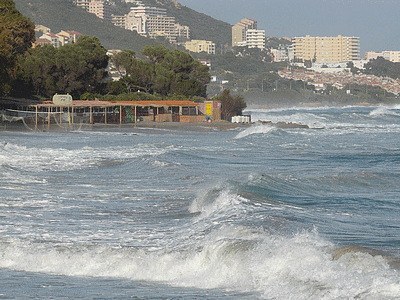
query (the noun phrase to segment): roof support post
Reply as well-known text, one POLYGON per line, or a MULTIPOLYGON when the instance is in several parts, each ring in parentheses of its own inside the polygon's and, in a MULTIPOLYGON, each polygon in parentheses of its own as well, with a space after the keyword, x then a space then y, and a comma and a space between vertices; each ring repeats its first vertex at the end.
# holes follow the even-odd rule
POLYGON ((39 106, 35 105, 35 130, 39 129, 38 128, 38 107, 39 106))
POLYGON ((50 116, 51 112, 51 108, 52 107, 48 106, 48 118, 47 116, 48 122, 48 131, 50 128, 50 123, 51 121, 50 116))
POLYGON ((134 122, 136 128, 137 122, 137 105, 134 106, 135 110, 135 115, 134 113, 135 120, 135 124, 134 122))
POLYGON ((120 120, 120 125, 122 125, 122 106, 120 106, 119 114, 120 120))

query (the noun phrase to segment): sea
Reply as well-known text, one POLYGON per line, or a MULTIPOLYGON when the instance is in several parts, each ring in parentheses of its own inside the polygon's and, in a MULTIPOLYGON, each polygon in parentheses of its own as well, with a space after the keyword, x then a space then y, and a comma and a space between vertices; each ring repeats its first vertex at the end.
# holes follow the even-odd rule
POLYGON ((400 106, 350 107, 335 107, 272 109, 248 109, 244 112, 252 117, 253 124, 226 128, 198 125, 196 130, 185 130, 181 128, 105 127, 59 131, 1 130, 0 135, 0 299, 272 299, 276 300, 311 299, 400 299, 400 106), (302 128, 266 125, 259 121, 283 122, 306 125, 302 128))

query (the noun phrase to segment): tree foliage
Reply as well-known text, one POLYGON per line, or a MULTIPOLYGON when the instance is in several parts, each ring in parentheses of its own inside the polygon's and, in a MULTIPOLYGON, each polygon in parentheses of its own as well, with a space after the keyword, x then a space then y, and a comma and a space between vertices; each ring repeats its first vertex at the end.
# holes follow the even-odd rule
POLYGON ((17 58, 27 51, 31 47, 35 37, 34 25, 30 20, 26 18, 17 10, 13 1, 11 0, 0 0, 0 95, 4 95, 9 93, 11 88, 11 83, 15 76, 17 58))
POLYGON ((230 90, 224 90, 221 94, 213 98, 213 100, 220 101, 221 103, 221 111, 222 119, 229 120, 232 116, 241 115, 243 110, 247 106, 242 96, 238 95, 235 96, 231 95, 230 90))
POLYGON ((365 73, 381 77, 386 76, 390 77, 395 79, 400 78, 400 63, 394 63, 383 58, 384 57, 379 57, 376 59, 374 59, 365 64, 365 73))
POLYGON ((147 57, 147 61, 140 60, 135 57, 135 52, 128 50, 122 51, 121 53, 114 55, 112 59, 114 64, 121 73, 125 70, 126 74, 121 80, 126 86, 128 91, 133 91, 138 90, 153 94, 159 94, 165 97, 171 94, 182 95, 188 97, 199 96, 206 97, 206 86, 210 79, 208 68, 195 59, 188 53, 176 49, 172 51, 163 46, 147 46, 143 49, 142 54, 147 57))
POLYGON ((105 70, 108 64, 107 50, 102 46, 96 37, 83 36, 74 44, 69 44, 56 49, 51 46, 45 46, 32 49, 23 57, 19 60, 19 85, 25 84, 27 90, 32 91, 32 94, 43 97, 50 97, 55 93, 69 93, 75 98, 79 98, 84 92, 100 92, 107 74, 105 70))

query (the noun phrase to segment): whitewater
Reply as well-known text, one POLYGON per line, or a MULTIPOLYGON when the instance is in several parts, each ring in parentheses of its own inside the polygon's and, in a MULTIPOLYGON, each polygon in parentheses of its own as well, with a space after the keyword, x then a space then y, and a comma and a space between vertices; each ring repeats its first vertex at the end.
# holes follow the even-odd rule
POLYGON ((128 128, 106 127, 65 132, 0 131, 0 299, 272 299, 277 300, 300 299, 400 299, 400 106, 358 107, 339 107, 272 109, 247 109, 254 124, 227 129, 205 127, 200 130, 128 128), (279 128, 256 121, 289 122, 305 125, 309 128, 279 128))

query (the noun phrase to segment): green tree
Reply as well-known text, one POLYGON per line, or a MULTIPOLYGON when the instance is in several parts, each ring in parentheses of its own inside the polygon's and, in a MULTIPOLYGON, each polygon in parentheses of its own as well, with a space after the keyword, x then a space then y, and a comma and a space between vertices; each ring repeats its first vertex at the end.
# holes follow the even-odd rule
POLYGON ((207 67, 203 65, 189 54, 176 49, 172 51, 162 46, 145 46, 142 53, 147 59, 147 61, 140 60, 135 57, 135 52, 128 50, 123 51, 113 57, 114 64, 121 73, 126 72, 122 79, 129 91, 138 90, 153 94, 159 94, 166 98, 169 95, 182 95, 189 98, 195 96, 206 97, 206 87, 210 80, 210 75, 207 67))
POLYGON ((374 59, 365 64, 365 71, 363 71, 367 74, 371 74, 377 76, 387 76, 395 79, 400 78, 400 63, 395 63, 385 59, 383 57, 379 57, 376 59, 374 59))
POLYGON ((31 49, 23 56, 21 56, 18 63, 19 67, 17 78, 18 79, 15 83, 13 93, 15 96, 26 97, 33 95, 43 96, 49 96, 53 94, 57 91, 56 84, 57 77, 56 75, 58 71, 55 63, 55 59, 57 51, 52 45, 46 45, 45 46, 31 49))
POLYGON ((162 46, 146 46, 143 51, 143 53, 150 61, 154 69, 155 75, 153 91, 162 95, 179 94, 189 97, 197 96, 206 97, 206 86, 210 81, 210 76, 208 67, 203 65, 189 54, 180 50, 176 49, 172 51, 162 46))
POLYGON ((130 92, 140 90, 149 93, 153 84, 154 73, 151 68, 149 64, 141 60, 138 60, 135 56, 135 52, 132 50, 124 50, 117 54, 112 57, 112 62, 119 72, 122 77, 121 80, 125 85, 127 90, 130 92))
POLYGON ((227 120, 229 120, 232 116, 241 115, 243 110, 247 106, 242 96, 238 95, 235 96, 231 95, 230 90, 224 90, 221 94, 213 98, 213 100, 220 101, 221 103, 221 111, 222 119, 227 120))
POLYGON ((30 87, 32 94, 43 97, 50 97, 55 93, 68 93, 72 95, 74 99, 79 99, 82 94, 86 92, 95 94, 101 93, 105 85, 104 81, 107 75, 106 68, 108 64, 107 50, 102 46, 96 37, 83 36, 74 44, 69 44, 56 49, 50 46, 39 47, 30 51, 20 60, 19 71, 19 81, 30 87))
POLYGON ((59 48, 56 54, 57 77, 57 90, 61 93, 69 93, 75 97, 80 97, 80 95, 87 91, 93 93, 97 93, 101 91, 104 79, 108 76, 105 70, 108 64, 107 50, 101 45, 99 40, 95 37, 83 36, 78 39, 77 43, 64 46, 59 48))
POLYGON ((11 89, 11 84, 15 77, 18 57, 27 51, 31 47, 35 37, 34 25, 30 20, 26 18, 17 10, 13 1, 11 0, 0 0, 0 95, 7 95, 11 89))

